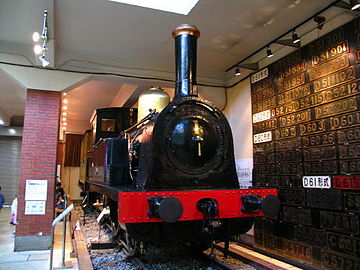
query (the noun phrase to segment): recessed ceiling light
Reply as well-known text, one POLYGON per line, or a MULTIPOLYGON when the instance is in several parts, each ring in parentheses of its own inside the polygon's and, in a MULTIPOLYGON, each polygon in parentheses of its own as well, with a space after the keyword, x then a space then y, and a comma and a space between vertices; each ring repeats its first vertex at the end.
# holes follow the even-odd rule
POLYGON ((193 8, 197 3, 200 0, 170 0, 172 1, 166 0, 150 0, 152 1, 146 0, 109 0, 111 1, 132 5, 139 6, 147 8, 155 9, 179 14, 188 15, 193 8))
POLYGON ((68 104, 68 99, 63 99, 63 103, 66 104, 68 104))
POLYGON ((67 112, 63 112, 62 114, 63 116, 67 116, 67 112))
POLYGON ((68 105, 67 107, 66 105, 62 107, 63 110, 67 110, 68 109, 68 105))
POLYGON ((11 128, 11 129, 8 130, 10 134, 15 134, 16 132, 16 130, 11 128))

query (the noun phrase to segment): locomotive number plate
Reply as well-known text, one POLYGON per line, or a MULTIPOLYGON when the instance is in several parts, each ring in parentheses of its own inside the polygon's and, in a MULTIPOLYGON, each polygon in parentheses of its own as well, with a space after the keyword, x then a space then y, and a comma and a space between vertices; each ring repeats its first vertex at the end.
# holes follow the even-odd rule
POLYGON ((351 176, 333 176, 332 180, 332 184, 333 188, 340 189, 355 189, 359 190, 360 188, 360 175, 355 175, 351 176))
MULTIPOLYGON (((275 95, 275 91, 274 88, 268 87, 260 90, 256 90, 252 91, 251 98, 252 98, 252 102, 258 102, 267 98, 271 97, 275 95)), ((255 88, 254 86, 253 88, 255 88)))
POLYGON ((302 189, 284 188, 280 188, 279 191, 278 196, 281 202, 281 203, 286 204, 298 205, 303 206, 305 205, 305 191, 302 189))
POLYGON ((280 117, 279 120, 280 127, 283 127, 296 124, 302 123, 311 120, 311 111, 310 109, 302 111, 291 114, 290 114, 286 116, 280 117))
POLYGON ((291 139, 283 140, 279 140, 275 141, 276 149, 281 151, 282 150, 288 150, 297 149, 301 147, 301 138, 293 138, 291 139))
POLYGON ((253 116, 253 123, 257 123, 262 121, 269 120, 271 118, 271 114, 270 110, 266 110, 258 113, 255 113, 253 116))
POLYGON ((318 188, 325 189, 323 188, 330 189, 331 187, 331 180, 330 176, 303 176, 302 179, 303 187, 306 188, 318 188))
POLYGON ((270 130, 275 129, 277 126, 277 119, 272 119, 270 120, 266 120, 261 122, 255 123, 253 125, 253 133, 259 133, 270 130))
POLYGON ((349 52, 349 48, 347 42, 348 41, 343 41, 338 44, 330 48, 325 50, 318 54, 312 56, 312 65, 313 67, 321 64, 339 56, 345 53, 349 52))
POLYGON ((355 110, 358 108, 357 99, 356 97, 352 97, 338 101, 332 102, 328 104, 322 105, 315 108, 315 115, 316 119, 317 119, 333 115, 347 112, 355 110))
POLYGON ((325 63, 319 65, 315 67, 310 70, 309 75, 311 81, 319 78, 349 66, 349 58, 347 54, 340 56, 325 63))
POLYGON ((288 256, 311 264, 313 261, 313 254, 312 247, 306 244, 301 243, 297 242, 291 241, 284 239, 283 243, 283 247, 284 253, 288 256))
POLYGON ((341 270, 354 269, 358 269, 360 268, 360 264, 357 259, 354 259, 350 257, 345 256, 341 254, 330 251, 323 249, 322 248, 321 255, 321 269, 336 269, 341 270))
POLYGON ((270 109, 276 106, 276 100, 275 96, 264 100, 258 101, 260 102, 254 103, 252 104, 253 112, 255 113, 260 112, 265 110, 270 109))
POLYGON ((305 161, 310 161, 328 159, 326 160, 332 159, 336 159, 336 147, 334 146, 323 146, 325 147, 308 148, 303 150, 304 158, 305 161))
POLYGON ((313 228, 313 227, 300 226, 296 226, 295 233, 295 239, 298 241, 304 242, 313 245, 317 245, 321 247, 323 247, 327 245, 326 238, 326 234, 325 230, 313 228))
POLYGON ((345 30, 344 32, 344 27, 340 27, 325 35, 311 43, 306 47, 311 55, 315 55, 324 50, 329 48, 333 45, 338 43, 344 40, 344 36, 345 30))
POLYGON ((283 92, 299 86, 304 84, 305 82, 305 72, 303 72, 288 79, 283 81, 283 82, 278 83, 278 90, 279 92, 283 92))
POLYGON ((330 249, 343 253, 345 253, 358 257, 360 256, 360 238, 356 237, 351 237, 346 235, 330 232, 328 232, 327 235, 329 246, 330 249))
POLYGON ((297 136, 296 126, 290 126, 292 127, 288 127, 275 130, 275 139, 278 140, 282 139, 293 138, 297 136))
POLYGON ((360 210, 360 193, 356 193, 344 192, 344 208, 345 210, 359 212, 360 210))
POLYGON ((360 172, 360 160, 341 160, 340 163, 340 170, 341 174, 351 174, 355 173, 359 174, 360 172))
POLYGON ((358 215, 343 213, 332 212, 324 211, 320 211, 320 227, 326 229, 341 232, 341 233, 345 232, 351 234, 360 234, 360 216, 358 215))
POLYGON ((278 80, 279 82, 283 81, 283 80, 288 78, 299 73, 307 71, 306 70, 306 62, 305 60, 298 64, 296 64, 294 65, 284 70, 285 71, 280 71, 278 75, 278 80))
POLYGON ((319 121, 315 121, 303 124, 300 124, 300 135, 305 135, 310 134, 317 133, 325 131, 325 120, 317 120, 319 121))
POLYGON ((330 125, 330 129, 333 130, 342 128, 346 128, 355 126, 360 124, 360 112, 352 112, 354 113, 349 113, 342 115, 335 116, 330 118, 329 121, 330 125))
POLYGON ((331 133, 317 134, 304 137, 302 137, 302 142, 304 147, 315 146, 316 146, 335 145, 335 133, 333 132, 331 133))
POLYGON ((345 145, 340 145, 339 148, 339 155, 341 159, 354 158, 360 158, 360 144, 349 144, 345 145))
POLYGON ((338 166, 336 161, 323 161, 319 162, 308 162, 304 164, 305 173, 308 174, 338 174, 338 166))
POLYGON ((338 131, 338 143, 345 144, 350 143, 348 142, 359 141, 360 139, 360 127, 356 127, 358 128, 354 128, 346 130, 338 131))
POLYGON ((285 92, 278 94, 278 98, 279 102, 280 105, 296 99, 304 97, 308 95, 310 95, 310 87, 308 83, 304 85, 303 85, 285 92))
POLYGON ((326 89, 354 79, 356 78, 355 72, 355 68, 352 66, 348 68, 328 75, 312 82, 315 92, 321 91, 326 89))
POLYGON ((285 164, 278 164, 276 168, 278 176, 279 175, 296 175, 301 174, 302 170, 302 166, 303 167, 301 163, 287 163, 285 164))
POLYGON ((340 190, 324 190, 310 189, 306 191, 306 204, 308 207, 323 208, 328 209, 341 210, 342 208, 342 194, 340 190))
POLYGON ((295 207, 287 206, 283 206, 282 209, 282 220, 288 222, 294 223, 296 224, 307 225, 311 226, 312 225, 311 218, 311 211, 310 209, 295 207))
POLYGON ((265 132, 257 134, 254 135, 254 144, 256 144, 266 142, 272 141, 272 132, 270 131, 266 132, 265 132))

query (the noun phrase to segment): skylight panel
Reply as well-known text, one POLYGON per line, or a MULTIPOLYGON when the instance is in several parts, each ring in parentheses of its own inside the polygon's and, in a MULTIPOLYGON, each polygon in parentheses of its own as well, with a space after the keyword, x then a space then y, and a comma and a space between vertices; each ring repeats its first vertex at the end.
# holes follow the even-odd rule
POLYGON ((184 15, 188 15, 192 9, 197 3, 200 0, 109 0, 112 1, 127 4, 132 5, 159 10, 168 12, 180 14, 184 15))

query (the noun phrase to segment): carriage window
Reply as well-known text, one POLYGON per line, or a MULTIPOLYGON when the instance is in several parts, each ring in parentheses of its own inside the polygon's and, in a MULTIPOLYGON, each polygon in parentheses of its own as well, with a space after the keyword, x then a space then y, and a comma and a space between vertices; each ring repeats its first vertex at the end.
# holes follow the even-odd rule
POLYGON ((102 119, 101 126, 101 131, 114 132, 115 130, 115 119, 102 119))

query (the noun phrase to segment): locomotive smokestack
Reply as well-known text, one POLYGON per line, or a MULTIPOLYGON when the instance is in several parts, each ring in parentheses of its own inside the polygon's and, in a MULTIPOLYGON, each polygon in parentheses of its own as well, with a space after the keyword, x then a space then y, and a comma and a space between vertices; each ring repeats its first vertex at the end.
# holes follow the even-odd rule
POLYGON ((176 79, 175 98, 178 97, 191 96, 189 95, 197 96, 197 91, 195 90, 196 84, 196 77, 197 39, 200 35, 199 30, 194 26, 186 24, 182 24, 177 27, 173 30, 172 35, 175 39, 176 68, 176 79))

